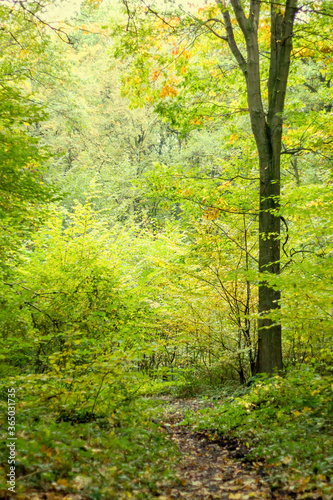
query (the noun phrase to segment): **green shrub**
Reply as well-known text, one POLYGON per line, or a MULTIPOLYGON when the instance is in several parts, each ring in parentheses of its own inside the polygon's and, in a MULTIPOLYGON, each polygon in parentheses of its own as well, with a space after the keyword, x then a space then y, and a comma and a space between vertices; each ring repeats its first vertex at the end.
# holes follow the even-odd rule
MULTIPOLYGON (((16 492, 23 494, 27 489, 39 491, 54 491, 60 494, 79 493, 93 499, 106 499, 111 500, 126 499, 133 495, 138 499, 153 498, 157 490, 156 482, 171 477, 171 470, 177 455, 172 444, 158 428, 152 419, 154 410, 148 408, 152 403, 137 402, 121 406, 112 413, 96 414, 77 414, 63 421, 45 407, 40 407, 35 400, 35 406, 19 404, 17 408, 16 475, 16 492)), ((2 426, 0 445, 0 496, 7 491, 8 451, 6 444, 6 427, 2 426)), ((2 402, 2 416, 6 413, 6 403, 2 402)))

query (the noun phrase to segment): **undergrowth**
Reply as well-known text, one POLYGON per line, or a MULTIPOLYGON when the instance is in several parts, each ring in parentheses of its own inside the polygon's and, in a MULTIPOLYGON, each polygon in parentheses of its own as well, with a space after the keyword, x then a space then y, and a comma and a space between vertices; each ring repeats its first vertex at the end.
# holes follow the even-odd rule
MULTIPOLYGON (((15 498, 26 498, 26 492, 53 492, 61 497, 73 493, 79 493, 83 498, 117 500, 132 498, 141 499, 153 498, 157 491, 156 482, 170 477, 178 454, 172 444, 158 428, 156 423, 157 401, 155 409, 153 401, 135 400, 114 410, 111 414, 74 412, 59 414, 52 413, 47 407, 41 407, 36 400, 35 405, 19 403, 17 407, 16 460, 16 489, 15 498)), ((6 401, 2 401, 2 434, 0 442, 0 498, 9 498, 7 479, 8 467, 8 449, 6 445, 6 401)))
POLYGON ((277 376, 271 379, 263 378, 256 378, 252 386, 243 390, 243 394, 234 394, 212 408, 206 408, 197 413, 189 413, 183 422, 199 429, 214 429, 225 436, 240 439, 248 449, 246 459, 253 461, 256 466, 263 466, 263 458, 273 488, 280 488, 287 484, 289 489, 311 498, 310 492, 314 490, 332 499, 333 490, 333 376, 321 376, 311 367, 290 371, 284 378, 277 376))

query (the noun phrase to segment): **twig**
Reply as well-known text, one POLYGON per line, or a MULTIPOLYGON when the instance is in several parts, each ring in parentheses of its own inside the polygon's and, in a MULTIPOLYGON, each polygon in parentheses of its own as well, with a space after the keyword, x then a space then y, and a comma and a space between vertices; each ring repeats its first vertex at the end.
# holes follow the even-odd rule
POLYGON ((172 433, 169 428, 165 425, 159 422, 152 418, 151 417, 150 421, 159 426, 163 428, 170 434, 172 434, 172 433))

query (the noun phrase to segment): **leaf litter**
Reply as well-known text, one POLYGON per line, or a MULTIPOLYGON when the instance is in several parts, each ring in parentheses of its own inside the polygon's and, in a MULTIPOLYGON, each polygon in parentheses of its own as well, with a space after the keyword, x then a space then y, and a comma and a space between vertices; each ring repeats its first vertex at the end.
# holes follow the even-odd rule
MULTIPOLYGON (((177 444, 182 456, 176 472, 177 485, 166 482, 162 482, 157 485, 161 494, 157 498, 161 500, 187 499, 192 500, 265 500, 271 499, 278 500, 295 498, 295 495, 280 491, 273 491, 267 481, 264 472, 260 469, 256 469, 251 462, 239 461, 245 457, 247 449, 236 440, 225 439, 213 431, 203 431, 197 432, 179 424, 187 410, 195 411, 207 407, 212 407, 212 402, 193 400, 173 400, 167 405, 164 415, 163 429, 168 426, 170 439, 177 444)), ((165 397, 165 401, 169 400, 165 397)))
MULTIPOLYGON (((211 402, 206 400, 190 399, 174 399, 169 396, 160 396, 156 399, 165 404, 162 420, 158 422, 153 419, 154 423, 159 424, 159 431, 165 433, 176 445, 179 449, 181 457, 173 480, 167 479, 157 482, 153 492, 140 490, 140 498, 164 500, 281 500, 306 498, 310 500, 324 500, 324 497, 313 492, 308 496, 302 496, 289 490, 288 485, 282 490, 274 490, 269 483, 263 462, 252 462, 246 458, 248 448, 235 439, 222 436, 214 430, 202 430, 198 431, 180 424, 187 411, 198 411, 205 408, 213 407, 217 404, 223 404, 223 400, 211 402)), ((83 492, 67 494, 53 491, 41 492, 31 491, 17 497, 21 499, 37 500, 41 499, 50 500, 87 500, 92 497, 83 492)), ((77 476, 74 481, 77 490, 84 489, 90 480, 84 476, 77 476)), ((127 498, 135 499, 138 491, 125 494, 127 498)), ((65 487, 58 481, 57 489, 65 487)), ((119 499, 126 498, 120 493, 119 499)))

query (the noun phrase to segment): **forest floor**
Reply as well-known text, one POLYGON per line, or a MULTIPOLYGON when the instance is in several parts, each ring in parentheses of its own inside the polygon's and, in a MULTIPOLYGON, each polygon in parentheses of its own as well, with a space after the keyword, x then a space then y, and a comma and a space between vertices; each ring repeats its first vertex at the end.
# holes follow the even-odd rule
MULTIPOLYGON (((177 486, 162 482, 159 486, 163 494, 157 497, 161 500, 181 499, 200 500, 248 500, 252 499, 257 500, 273 499, 277 500, 297 498, 295 493, 288 492, 288 485, 285 489, 273 491, 267 479, 267 474, 264 470, 264 462, 253 462, 246 460, 247 448, 236 440, 224 438, 213 431, 202 431, 198 432, 179 424, 187 411, 198 411, 203 408, 215 406, 213 403, 195 399, 173 399, 166 396, 161 398, 165 400, 164 422, 161 427, 179 447, 181 454, 181 459, 177 469, 177 486)), ((309 499, 313 500, 323 498, 313 493, 309 499)))
MULTIPOLYGON (((294 494, 289 494, 287 490, 272 491, 263 468, 264 464, 259 462, 252 463, 245 459, 247 448, 234 439, 227 439, 222 437, 214 431, 197 431, 180 424, 188 410, 193 412, 219 404, 223 404, 223 400, 212 402, 199 399, 180 399, 169 396, 158 396, 158 400, 162 403, 164 409, 160 423, 159 432, 164 432, 176 444, 180 452, 180 460, 176 469, 176 475, 173 481, 167 480, 156 483, 158 494, 154 497, 158 500, 255 500, 284 500, 298 497, 294 494)), ((86 500, 89 496, 78 494, 59 495, 53 491, 43 492, 32 491, 19 497, 31 500, 58 500, 62 498, 68 500, 86 500)), ((320 496, 310 496, 313 500, 321 498, 320 496)), ((136 498, 132 496, 128 498, 136 498)))
MULTIPOLYGON (((143 447, 160 446, 164 454, 166 462, 170 463, 169 473, 164 473, 161 468, 157 481, 142 481, 146 477, 152 477, 152 469, 160 470, 158 455, 152 455, 149 463, 144 461, 144 466, 135 468, 127 487, 122 479, 138 459, 138 453, 144 455, 144 449, 139 447, 135 452, 140 434, 131 434, 129 449, 123 435, 119 442, 119 450, 124 449, 123 461, 117 462, 117 448, 111 448, 105 441, 106 454, 102 454, 103 449, 93 449, 94 442, 84 441, 85 446, 80 445, 78 453, 96 451, 87 469, 81 468, 79 474, 72 479, 70 464, 68 471, 56 482, 49 484, 37 477, 38 471, 26 475, 28 479, 35 478, 35 483, 27 486, 14 497, 21 500, 84 500, 104 498, 108 500, 140 499, 177 500, 283 500, 291 499, 329 500, 333 497, 315 488, 307 491, 296 484, 292 484, 293 478, 288 476, 274 488, 269 461, 258 458, 251 460, 249 456, 249 443, 219 433, 215 430, 204 426, 199 431, 199 416, 204 412, 220 408, 226 404, 227 400, 219 395, 211 399, 203 397, 187 398, 178 398, 173 395, 156 395, 143 397, 140 404, 153 409, 142 422, 148 425, 150 429, 142 441, 143 447), (105 487, 93 467, 103 470, 110 469, 110 463, 114 469, 120 468, 118 476, 109 477, 105 487), (192 425, 184 425, 188 420, 189 413, 193 415, 192 425), (89 488, 95 473, 95 492, 89 488)), ((76 434, 83 433, 82 427, 88 425, 90 437, 96 430, 88 423, 79 428, 74 425, 68 427, 73 434, 74 443, 76 434)), ((8 492, 0 491, 0 499, 13 500, 8 492)), ((54 472, 56 462, 46 465, 54 472)))

